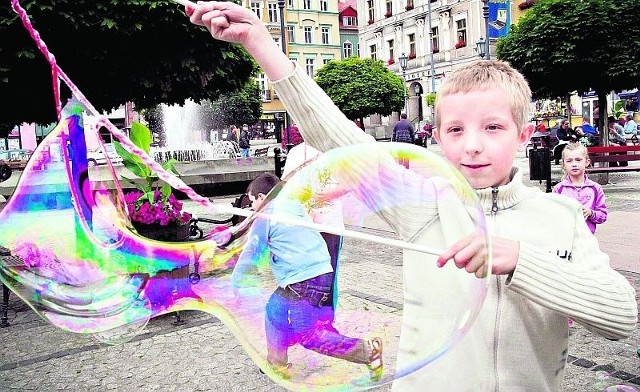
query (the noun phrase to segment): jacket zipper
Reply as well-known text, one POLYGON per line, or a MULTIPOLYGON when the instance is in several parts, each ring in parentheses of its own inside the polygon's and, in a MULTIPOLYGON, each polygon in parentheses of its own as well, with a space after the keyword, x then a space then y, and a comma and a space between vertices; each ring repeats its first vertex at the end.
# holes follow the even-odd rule
MULTIPOLYGON (((500 325, 501 307, 501 283, 500 276, 496 275, 497 292, 496 313, 494 335, 494 356, 495 392, 499 392, 500 389, 499 384, 498 359, 499 323, 500 325)), ((491 215, 494 225, 494 235, 497 231, 497 224, 496 217, 498 210, 498 188, 495 186, 492 190, 492 200, 491 215)))

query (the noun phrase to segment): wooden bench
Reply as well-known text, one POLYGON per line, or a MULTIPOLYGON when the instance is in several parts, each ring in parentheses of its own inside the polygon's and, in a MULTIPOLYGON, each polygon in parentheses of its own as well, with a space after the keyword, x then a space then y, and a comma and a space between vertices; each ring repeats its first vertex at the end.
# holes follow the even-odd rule
POLYGON ((259 148, 254 150, 254 157, 264 157, 268 156, 268 152, 269 148, 267 147, 263 147, 265 148, 259 148))
POLYGON ((619 162, 640 161, 640 145, 629 145, 625 146, 596 146, 587 148, 592 165, 586 169, 586 173, 604 173, 621 172, 640 171, 640 165, 617 166, 621 163, 619 162), (618 165, 614 166, 609 165, 614 162, 618 164, 618 165))

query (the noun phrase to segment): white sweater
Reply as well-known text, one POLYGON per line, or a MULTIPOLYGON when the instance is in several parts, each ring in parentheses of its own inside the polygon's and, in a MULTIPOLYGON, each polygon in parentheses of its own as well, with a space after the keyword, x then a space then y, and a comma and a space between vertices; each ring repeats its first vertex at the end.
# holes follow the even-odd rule
MULTIPOLYGON (((491 283, 477 319, 463 339, 447 354, 424 368, 394 382, 394 390, 509 391, 558 391, 561 384, 568 351, 567 317, 571 318, 585 327, 610 339, 619 339, 629 336, 636 326, 638 312, 634 290, 626 279, 610 267, 608 256, 600 251, 598 243, 585 224, 579 204, 573 200, 524 186, 519 169, 513 168, 511 183, 498 188, 478 190, 491 235, 520 241, 520 253, 516 269, 510 276, 490 276, 491 283)), ((345 117, 320 88, 297 67, 293 74, 275 83, 276 90, 300 129, 306 142, 322 151, 341 146, 362 143, 375 143, 374 139, 345 117)), ((432 335, 422 327, 425 302, 433 302, 440 306, 448 300, 453 307, 457 298, 433 298, 433 286, 424 282, 432 273, 434 264, 421 253, 404 250, 404 309, 397 368, 401 369, 413 361, 412 348, 429 345, 432 335)), ((439 208, 435 211, 410 203, 396 203, 393 208, 386 208, 378 214, 405 240, 426 245, 438 244, 440 248, 462 238, 472 227, 459 224, 469 214, 461 208, 439 208), (437 211, 437 220, 434 225, 433 216, 437 211)), ((379 198, 396 198, 411 185, 414 194, 429 191, 407 171, 380 179, 386 190, 375 194, 379 198)), ((445 284, 459 284, 461 289, 468 286, 453 279, 450 272, 445 284)))

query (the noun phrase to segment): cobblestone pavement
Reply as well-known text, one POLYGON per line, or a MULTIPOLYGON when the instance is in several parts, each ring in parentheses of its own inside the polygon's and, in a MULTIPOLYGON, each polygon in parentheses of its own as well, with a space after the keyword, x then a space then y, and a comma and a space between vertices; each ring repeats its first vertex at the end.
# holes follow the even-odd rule
MULTIPOLYGON (((208 314, 194 311, 180 312, 185 324, 174 326, 175 316, 167 315, 151 320, 142 333, 130 342, 114 346, 102 344, 91 336, 71 334, 52 327, 37 316, 23 303, 12 295, 9 313, 11 326, 0 330, 0 391, 47 391, 51 390, 100 391, 108 390, 139 391, 161 390, 166 391, 188 390, 199 391, 278 391, 283 390, 258 371, 237 340, 233 338, 221 321, 208 314)), ((640 333, 638 328, 629 339, 615 342, 606 340, 577 326, 570 330, 570 354, 563 390, 570 391, 602 391, 615 385, 623 385, 640 390, 640 359, 636 353, 640 343, 640 333)), ((605 186, 610 210, 615 211, 640 211, 638 200, 640 185, 640 173, 610 176, 611 183, 605 186)), ((402 265, 399 253, 390 254, 382 245, 373 245, 354 240, 345 240, 343 263, 363 261, 396 266, 402 265)), ((621 271, 640 294, 640 275, 637 271, 621 271)), ((202 216, 207 215, 194 204, 187 201, 188 210, 202 216)), ((231 203, 231 196, 215 200, 221 203, 231 203)), ((554 166, 554 177, 559 178, 559 168, 554 166)), ((523 155, 520 160, 526 167, 526 159, 523 155)), ((376 390, 385 391, 390 389, 386 386, 376 390)))

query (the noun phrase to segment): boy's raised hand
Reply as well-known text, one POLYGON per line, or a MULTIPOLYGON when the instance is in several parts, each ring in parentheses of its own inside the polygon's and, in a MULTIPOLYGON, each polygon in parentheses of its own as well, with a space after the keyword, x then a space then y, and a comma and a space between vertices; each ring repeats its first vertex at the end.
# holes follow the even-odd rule
POLYGON ((190 5, 185 6, 185 11, 193 24, 203 26, 209 30, 212 36, 216 39, 228 42, 240 43, 245 46, 250 43, 256 30, 265 28, 254 12, 246 8, 231 2, 219 2, 215 1, 205 2, 198 2, 194 7, 190 5))
MULTIPOLYGON (((443 267, 449 260, 453 260, 456 266, 461 269, 464 268, 467 272, 475 274, 478 278, 482 278, 486 277, 487 271, 487 245, 484 233, 474 233, 462 239, 443 252, 438 258, 437 263, 438 267, 443 267)), ((520 249, 517 241, 491 236, 492 254, 492 269, 491 274, 499 275, 504 274, 509 274, 514 271, 517 263, 520 249)))
POLYGON ((199 2, 193 5, 185 5, 185 11, 191 23, 207 28, 214 39, 241 44, 254 57, 270 80, 280 80, 293 72, 294 68, 293 64, 277 45, 271 36, 266 27, 251 10, 231 2, 209 1, 211 2, 199 2))

